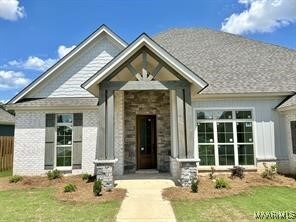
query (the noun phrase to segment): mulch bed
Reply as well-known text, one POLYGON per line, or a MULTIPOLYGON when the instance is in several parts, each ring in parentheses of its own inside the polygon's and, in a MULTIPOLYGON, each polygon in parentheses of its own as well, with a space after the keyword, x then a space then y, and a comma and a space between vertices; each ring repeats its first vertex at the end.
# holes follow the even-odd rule
POLYGON ((23 180, 17 183, 9 183, 8 178, 1 178, 0 183, 0 191, 6 190, 19 189, 46 188, 44 187, 56 189, 54 195, 56 199, 60 201, 75 202, 89 202, 87 203, 94 202, 92 203, 100 202, 119 201, 123 200, 126 194, 126 189, 115 188, 110 191, 102 191, 102 195, 98 196, 94 196, 93 191, 93 183, 87 183, 79 176, 65 176, 59 179, 50 180, 46 177, 35 176, 37 177, 24 177, 23 180), (75 192, 69 193, 64 193, 64 186, 69 183, 76 184, 77 189, 75 192))
POLYGON ((211 198, 216 198, 221 197, 238 194, 244 192, 249 191, 250 188, 256 186, 281 186, 296 187, 296 183, 295 179, 294 179, 280 175, 276 175, 274 179, 270 180, 265 178, 262 178, 260 174, 256 173, 247 173, 243 179, 236 178, 232 179, 227 175, 220 175, 216 174, 216 178, 219 177, 223 177, 229 182, 230 188, 228 189, 215 189, 215 183, 207 176, 199 176, 200 184, 199 182, 198 193, 193 193, 190 188, 184 187, 172 187, 164 189, 162 194, 165 199, 170 200, 199 200, 211 198))

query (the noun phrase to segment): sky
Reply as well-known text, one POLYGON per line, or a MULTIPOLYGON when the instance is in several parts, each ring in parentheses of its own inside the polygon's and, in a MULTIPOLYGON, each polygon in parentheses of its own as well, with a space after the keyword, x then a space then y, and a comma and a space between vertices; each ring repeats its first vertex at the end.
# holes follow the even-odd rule
POLYGON ((130 44, 141 33, 145 32, 152 37, 162 31, 177 27, 204 27, 240 35, 245 37, 278 45, 296 50, 296 0, 181 0, 61 0, 0 0, 0 101, 6 102, 78 44, 101 25, 105 24, 130 44))

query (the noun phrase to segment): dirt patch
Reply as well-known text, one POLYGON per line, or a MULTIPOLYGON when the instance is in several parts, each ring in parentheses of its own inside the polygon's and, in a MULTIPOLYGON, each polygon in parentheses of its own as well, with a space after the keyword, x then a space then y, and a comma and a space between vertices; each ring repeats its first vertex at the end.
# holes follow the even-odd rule
POLYGON ((198 193, 192 193, 190 188, 182 187, 172 187, 164 189, 162 194, 165 199, 172 200, 199 200, 204 199, 221 197, 238 194, 242 192, 248 191, 251 187, 258 186, 281 186, 296 187, 296 183, 295 179, 294 179, 280 175, 276 175, 276 177, 272 180, 267 179, 263 178, 257 173, 247 173, 243 179, 236 178, 232 179, 225 175, 216 175, 216 177, 222 177, 226 179, 229 183, 230 187, 229 189, 217 189, 214 187, 215 183, 211 180, 210 180, 208 176, 199 176, 200 183, 199 184, 199 189, 198 193))
POLYGON ((124 198, 126 194, 126 190, 117 188, 112 189, 109 193, 108 191, 103 191, 101 196, 95 197, 93 194, 93 183, 87 183, 79 176, 66 176, 59 179, 50 180, 46 177, 38 177, 24 177, 23 180, 17 183, 9 183, 8 178, 1 178, 0 183, 0 191, 6 190, 17 189, 23 189, 42 188, 46 187, 55 189, 55 193, 54 195, 56 199, 61 201, 80 202, 106 202, 115 200, 120 201, 124 198), (69 183, 75 184, 77 188, 77 192, 68 193, 64 193, 64 186, 69 183))

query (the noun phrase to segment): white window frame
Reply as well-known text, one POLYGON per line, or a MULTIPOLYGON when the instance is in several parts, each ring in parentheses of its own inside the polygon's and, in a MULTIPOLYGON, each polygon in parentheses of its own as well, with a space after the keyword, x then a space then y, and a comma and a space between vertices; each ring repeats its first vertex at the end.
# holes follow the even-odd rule
MULTIPOLYGON (((197 159, 199 159, 198 137, 197 122, 206 123, 213 123, 214 139, 215 163, 214 167, 219 170, 219 169, 223 170, 228 169, 233 167, 233 165, 219 165, 219 160, 218 145, 219 145, 217 135, 217 123, 222 122, 220 123, 227 122, 231 122, 233 126, 233 136, 234 142, 230 144, 232 145, 233 143, 234 149, 235 166, 238 166, 238 145, 245 144, 253 144, 254 160, 254 165, 239 165, 247 169, 255 169, 257 164, 256 161, 257 148, 256 147, 257 142, 256 129, 256 124, 255 107, 216 107, 212 108, 210 107, 208 108, 195 108, 193 109, 195 121, 194 121, 194 154, 197 159), (236 123, 239 122, 252 122, 253 143, 237 143, 237 134, 236 123), (197 111, 232 111, 232 119, 197 119, 197 111), (235 113, 237 111, 251 111, 252 115, 252 119, 237 119, 235 113)), ((209 170, 212 166, 199 165, 199 170, 209 170)), ((231 143, 223 143, 224 146, 231 143)))
POLYGON ((55 122, 55 150, 54 154, 55 160, 54 158, 55 169, 62 171, 65 171, 72 170, 73 160, 73 126, 74 118, 73 113, 56 113, 55 122), (57 166, 57 147, 60 146, 64 146, 62 147, 69 146, 70 148, 70 145, 58 145, 57 142, 57 130, 58 126, 66 126, 71 127, 72 131, 71 152, 71 166, 57 166), (71 115, 72 119, 72 123, 58 123, 58 118, 57 120, 58 115, 71 115))

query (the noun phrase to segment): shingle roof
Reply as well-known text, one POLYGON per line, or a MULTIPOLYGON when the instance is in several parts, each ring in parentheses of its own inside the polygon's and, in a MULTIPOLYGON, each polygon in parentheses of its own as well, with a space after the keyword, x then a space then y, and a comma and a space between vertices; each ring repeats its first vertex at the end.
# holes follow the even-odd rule
POLYGON ((285 109, 291 107, 296 106, 296 94, 294 95, 287 100, 279 106, 278 105, 277 109, 285 109))
POLYGON ((0 107, 0 124, 13 124, 15 121, 15 117, 11 114, 6 111, 0 107))
POLYGON ((17 107, 65 107, 69 107, 78 106, 76 107, 82 106, 80 107, 87 106, 97 106, 98 102, 98 98, 81 98, 73 97, 69 97, 67 98, 45 98, 21 101, 17 103, 8 105, 9 109, 17 107))
POLYGON ((187 28, 170 29, 155 36, 154 40, 193 71, 207 81, 210 85, 201 93, 233 93, 266 92, 285 92, 296 91, 296 51, 289 49, 257 41, 244 38, 236 35, 207 29, 187 28))

